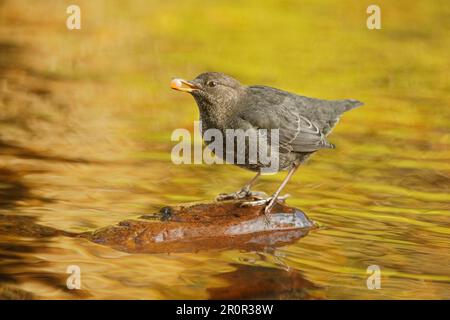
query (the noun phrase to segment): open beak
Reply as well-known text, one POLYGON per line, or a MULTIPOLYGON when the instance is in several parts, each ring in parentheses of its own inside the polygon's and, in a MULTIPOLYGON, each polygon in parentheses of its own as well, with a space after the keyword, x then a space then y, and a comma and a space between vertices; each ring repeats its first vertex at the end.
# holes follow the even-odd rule
POLYGON ((194 84, 183 79, 180 79, 176 78, 171 81, 170 85, 172 89, 176 90, 190 93, 194 91, 199 89, 199 87, 194 84))

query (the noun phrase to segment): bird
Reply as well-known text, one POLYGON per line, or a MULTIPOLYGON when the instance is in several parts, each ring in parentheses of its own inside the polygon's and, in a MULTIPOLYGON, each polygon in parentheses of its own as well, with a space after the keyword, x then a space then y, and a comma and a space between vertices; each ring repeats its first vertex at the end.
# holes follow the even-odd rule
POLYGON ((243 85, 237 80, 230 76, 220 72, 203 72, 194 79, 189 81, 179 78, 172 79, 170 85, 172 89, 191 94, 195 100, 199 110, 202 132, 209 129, 216 129, 225 134, 226 129, 277 130, 279 140, 277 153, 279 165, 277 171, 288 171, 287 175, 277 190, 269 197, 261 198, 261 193, 250 191, 264 168, 264 164, 246 161, 238 166, 257 172, 255 176, 238 191, 228 194, 220 194, 216 200, 244 199, 253 196, 258 200, 244 202, 243 205, 264 205, 264 215, 270 223, 270 214, 277 201, 284 199, 280 194, 299 167, 315 152, 322 149, 334 149, 335 145, 329 142, 326 138, 338 122, 343 113, 363 105, 360 101, 353 99, 329 100, 307 97, 268 86, 260 85, 243 85))

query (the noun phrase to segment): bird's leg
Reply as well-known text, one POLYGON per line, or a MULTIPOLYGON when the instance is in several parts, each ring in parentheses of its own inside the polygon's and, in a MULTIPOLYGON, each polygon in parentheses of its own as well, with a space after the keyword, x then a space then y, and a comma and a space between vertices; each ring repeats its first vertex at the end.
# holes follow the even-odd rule
POLYGON ((291 178, 298 168, 300 164, 295 163, 288 173, 286 177, 280 186, 271 198, 270 202, 268 204, 265 208, 264 213, 267 219, 269 219, 269 215, 279 196, 284 187, 285 187, 291 178))
POLYGON ((233 193, 228 194, 222 193, 224 194, 220 194, 216 197, 216 201, 230 200, 234 200, 243 199, 250 196, 254 196, 259 198, 263 196, 265 196, 265 194, 261 192, 251 192, 250 188, 251 188, 261 174, 259 171, 247 184, 238 191, 233 193))
POLYGON ((259 200, 255 201, 245 202, 241 205, 245 206, 249 206, 266 205, 264 212, 266 221, 266 223, 270 223, 269 214, 275 204, 277 200, 284 200, 287 196, 280 197, 280 194, 283 189, 286 185, 299 166, 299 164, 294 164, 292 168, 290 170, 280 186, 272 196, 266 199, 259 200))

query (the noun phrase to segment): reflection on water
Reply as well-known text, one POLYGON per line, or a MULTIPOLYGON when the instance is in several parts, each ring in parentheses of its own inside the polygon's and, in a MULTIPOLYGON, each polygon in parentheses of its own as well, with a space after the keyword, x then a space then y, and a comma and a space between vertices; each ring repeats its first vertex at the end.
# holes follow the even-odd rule
MULTIPOLYGON (((300 10, 292 2, 248 2, 237 10, 224 2, 194 6, 182 3, 152 4, 135 0, 129 5, 99 1, 79 1, 90 13, 84 22, 87 32, 69 33, 58 26, 65 8, 43 3, 30 8, 25 1, 2 1, 0 45, 0 297, 9 298, 207 298, 318 298, 388 298, 450 298, 450 202, 448 58, 449 41, 443 26, 450 20, 447 8, 420 1, 412 8, 407 1, 381 2, 391 18, 381 33, 368 33, 358 12, 365 12, 363 5, 353 5, 355 11, 346 11, 349 6, 336 2, 328 12, 313 1, 300 10), (234 191, 253 175, 233 166, 176 166, 170 162, 170 131, 180 127, 190 128, 197 115, 193 99, 172 93, 166 86, 172 76, 192 76, 207 69, 225 70, 248 83, 265 83, 313 96, 358 98, 367 105, 346 115, 330 138, 338 149, 317 153, 297 174, 285 190, 291 194, 287 204, 300 208, 322 226, 301 239, 277 248, 225 248, 192 253, 129 254, 70 235, 92 230, 154 212, 162 206, 213 198, 217 193, 234 191), (66 289, 67 266, 76 264, 82 269, 82 291, 66 289), (381 290, 367 290, 367 266, 381 266, 381 290), (267 19, 277 25, 282 29, 268 28, 267 19), (202 55, 195 54, 199 45, 206 50, 202 55), (187 34, 182 30, 201 30, 205 32, 187 34), (273 50, 290 44, 290 50, 273 50), (198 7, 204 13, 199 20, 198 7), (323 19, 311 18, 318 13, 323 19)), ((277 187, 284 174, 263 177, 257 188, 269 192, 277 187)))
POLYGON ((319 289, 314 284, 302 277, 301 273, 298 270, 286 271, 282 269, 233 263, 235 270, 218 275, 218 277, 226 281, 227 287, 211 288, 208 289, 209 297, 212 299, 303 299, 319 298, 319 296, 314 296, 314 289, 319 289))

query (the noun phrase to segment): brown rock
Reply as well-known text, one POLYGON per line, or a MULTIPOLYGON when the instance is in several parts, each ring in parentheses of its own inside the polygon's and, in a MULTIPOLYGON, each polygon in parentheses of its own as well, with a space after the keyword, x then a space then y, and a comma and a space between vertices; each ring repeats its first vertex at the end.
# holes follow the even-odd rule
POLYGON ((302 211, 278 203, 271 215, 271 222, 269 226, 266 222, 261 207, 240 207, 241 201, 225 201, 182 205, 174 207, 165 207, 156 215, 147 215, 135 220, 127 220, 80 236, 97 243, 112 247, 125 252, 145 252, 149 253, 192 252, 204 250, 233 248, 255 250, 270 246, 279 246, 291 243, 306 235, 315 226, 302 211))

